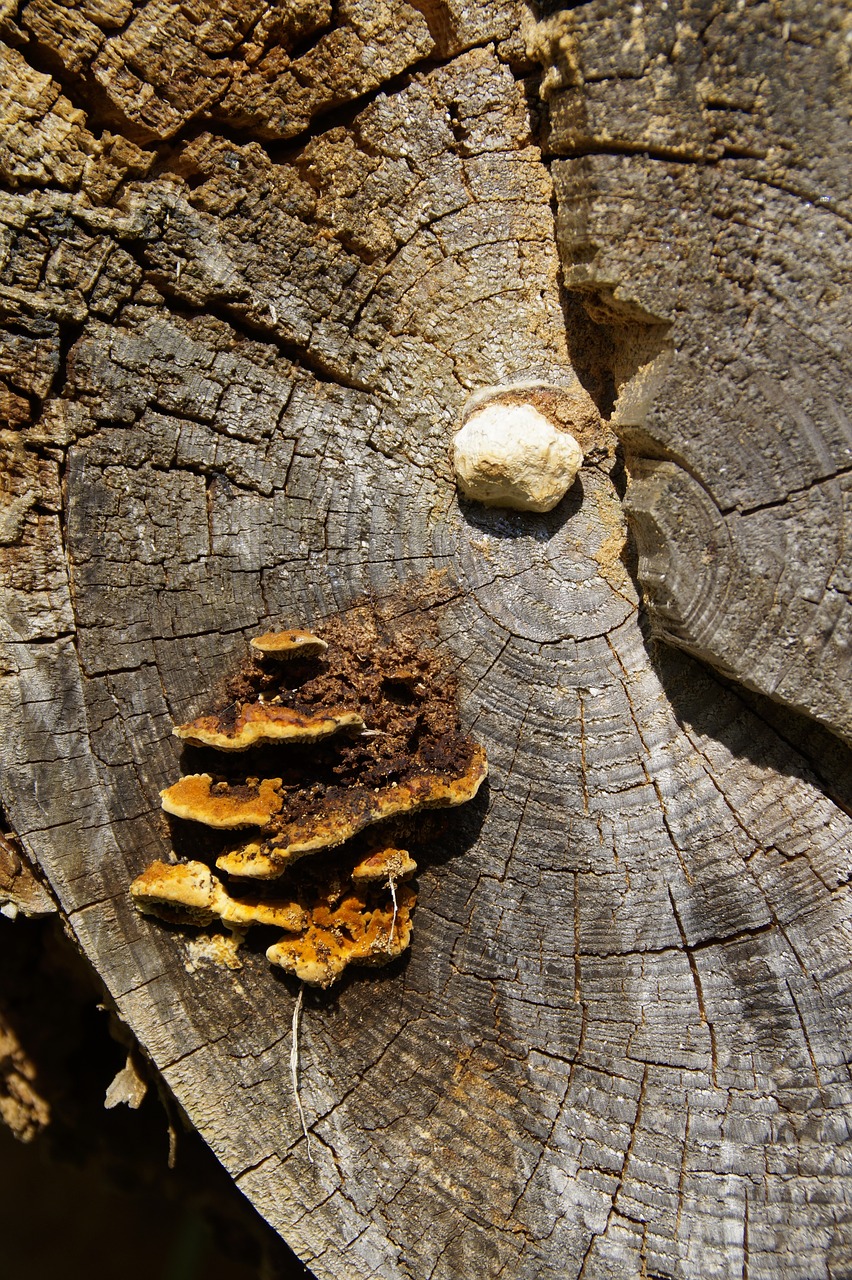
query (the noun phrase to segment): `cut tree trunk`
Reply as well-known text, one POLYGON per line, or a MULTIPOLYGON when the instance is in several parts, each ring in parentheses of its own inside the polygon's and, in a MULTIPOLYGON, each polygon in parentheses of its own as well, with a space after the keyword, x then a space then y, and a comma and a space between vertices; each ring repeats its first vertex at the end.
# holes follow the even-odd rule
POLYGON ((850 956, 849 427, 841 411, 844 312, 841 114, 846 72, 839 5, 673 3, 655 13, 598 1, 535 23, 516 0, 416 0, 168 5, 115 0, 79 7, 37 0, 2 9, 2 438, 2 796, 8 820, 150 1063, 241 1189, 322 1280, 489 1277, 810 1280, 852 1276, 850 956), (312 626, 365 597, 388 614, 420 618, 459 675, 463 721, 488 753, 491 782, 420 871, 413 948, 405 960, 305 999, 300 1087, 311 1134, 311 1163, 291 1090, 289 1033, 298 984, 276 978, 258 949, 235 971, 205 963, 194 937, 138 915, 127 893, 132 878, 171 848, 157 793, 181 771, 172 725, 208 710, 255 633, 283 624, 312 626), (471 392, 530 379, 570 390, 578 372, 605 418, 577 485, 549 516, 491 510, 457 499, 448 442, 471 392))

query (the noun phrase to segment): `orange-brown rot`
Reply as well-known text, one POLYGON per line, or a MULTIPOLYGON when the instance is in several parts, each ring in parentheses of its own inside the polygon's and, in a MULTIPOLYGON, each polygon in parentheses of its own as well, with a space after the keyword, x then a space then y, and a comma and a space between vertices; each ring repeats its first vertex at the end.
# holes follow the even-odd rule
POLYGON ((265 827, 282 806, 281 779, 247 779, 246 784, 231 784, 213 781, 210 774, 185 775, 172 786, 160 792, 163 810, 174 816, 199 822, 211 827, 222 829, 235 829, 252 826, 265 827))
POLYGON ((221 751, 242 751, 261 743, 284 742, 309 742, 318 741, 347 728, 364 728, 364 720, 357 711, 344 708, 333 708, 314 714, 300 712, 285 706, 259 702, 240 705, 233 716, 223 714, 202 716, 186 724, 174 727, 174 734, 192 745, 211 747, 221 751))
POLYGON ((294 628, 289 630, 278 632, 269 632, 254 638, 250 642, 251 648, 262 656, 281 660, 318 656, 328 650, 328 643, 309 631, 294 628))
POLYGON ((311 912, 311 924, 299 938, 281 940, 267 949, 267 959, 310 985, 329 987, 340 977, 348 965, 384 965, 398 957, 408 948, 412 931, 411 912, 417 896, 410 886, 403 884, 396 891, 396 901, 374 901, 355 887, 336 902, 316 905, 311 912))
POLYGON ((462 777, 450 778, 427 774, 387 787, 371 791, 353 788, 335 804, 327 803, 322 812, 294 822, 275 824, 257 840, 220 856, 216 864, 219 869, 230 874, 248 878, 270 879, 279 877, 289 865, 308 854, 338 846, 371 825, 402 814, 411 814, 425 809, 457 806, 474 798, 487 774, 486 755, 480 746, 474 746, 468 767, 462 777))
POLYGON ((208 925, 217 919, 231 927, 242 928, 254 925, 274 926, 292 933, 301 932, 309 923, 308 913, 298 903, 285 899, 279 900, 248 896, 235 897, 229 894, 205 864, 197 862, 173 864, 156 861, 131 884, 130 893, 140 910, 175 923, 208 925))

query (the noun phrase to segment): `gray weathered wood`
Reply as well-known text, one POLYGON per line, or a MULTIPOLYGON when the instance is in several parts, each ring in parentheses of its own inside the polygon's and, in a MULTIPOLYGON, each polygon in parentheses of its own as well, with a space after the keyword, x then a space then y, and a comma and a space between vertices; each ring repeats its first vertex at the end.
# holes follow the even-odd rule
MULTIPOLYGON (((278 115, 295 73, 254 75, 245 52, 257 13, 193 24, 152 3, 137 12, 59 9, 72 34, 35 0, 16 19, 31 41, 5 51, 8 128, 2 170, 5 449, 2 798, 10 820, 144 1051, 241 1188, 320 1277, 520 1277, 837 1278, 852 1268, 848 1146, 851 827, 848 757, 839 743, 830 762, 783 709, 770 718, 688 655, 656 646, 644 633, 621 500, 622 479, 608 434, 561 507, 543 517, 460 506, 449 466, 449 437, 467 396, 479 387, 528 377, 570 386, 569 352, 602 401, 672 341, 674 319, 638 274, 610 300, 598 270, 644 216, 594 193, 656 182, 654 219, 680 217, 697 256, 708 255, 713 166, 680 165, 678 186, 659 161, 599 154, 554 163, 564 233, 572 188, 590 226, 588 275, 568 278, 610 311, 562 312, 551 191, 529 116, 538 84, 511 6, 482 5, 464 28, 464 6, 373 6, 366 61, 351 60, 360 6, 342 6, 328 31, 311 29, 297 5, 289 18, 295 62, 327 52, 332 97, 300 95, 298 134, 278 115), (253 632, 280 623, 315 623, 367 592, 392 609, 425 610, 460 674, 464 720, 489 752, 491 783, 422 873, 409 960, 306 999, 301 1082, 316 1162, 309 1164, 288 1081, 293 987, 252 951, 237 973, 207 966, 188 936, 138 916, 127 897, 130 880, 170 846, 157 795, 181 767, 171 724, 204 711, 253 632), (146 95, 145 117, 132 115, 143 91, 113 77, 129 59, 146 95)), ((698 521, 682 450, 665 443, 635 473, 632 506, 644 562, 660 527, 669 558, 690 566, 714 512, 698 521), (683 498, 683 547, 643 495, 665 488, 683 498)), ((799 213, 802 272, 831 249, 835 219, 773 189, 764 226, 799 213)), ((716 419, 689 408, 687 393, 720 399, 696 376, 688 383, 655 378, 654 413, 708 432, 716 419)), ((763 9, 746 10, 733 37, 713 55, 735 82, 742 41, 756 38, 763 9)), ((567 24, 566 41, 595 40, 591 12, 625 59, 634 55, 596 5, 567 24)), ((587 70, 582 105, 642 89, 629 64, 608 88, 587 70)), ((810 469, 807 434, 783 436, 815 498, 840 483, 810 469)), ((625 394, 617 421, 654 434, 657 417, 629 413, 625 394)), ((753 293, 772 311, 774 274, 769 265, 753 293)), ((788 494, 774 462, 763 469, 774 500, 788 494)), ((702 344, 686 316, 675 345, 702 344)), ((744 364, 742 386, 759 396, 759 372, 744 364)), ((571 271, 580 232, 561 240, 571 271)), ((719 230, 739 236, 736 203, 719 230)), ((823 715, 815 694, 787 700, 823 715)), ((677 124, 694 149, 697 125, 677 124)), ((696 18, 696 49, 711 38, 696 18)))
POLYGON ((850 85, 843 6, 751 5, 730 9, 702 0, 637 14, 627 6, 591 5, 553 19, 539 31, 538 49, 550 67, 545 84, 550 109, 549 152, 561 157, 552 164, 566 285, 574 304, 590 316, 607 344, 595 360, 621 391, 613 423, 633 461, 628 507, 639 550, 639 573, 658 633, 746 684, 824 721, 852 742, 850 565, 852 434, 849 417, 849 154, 847 120, 850 85))

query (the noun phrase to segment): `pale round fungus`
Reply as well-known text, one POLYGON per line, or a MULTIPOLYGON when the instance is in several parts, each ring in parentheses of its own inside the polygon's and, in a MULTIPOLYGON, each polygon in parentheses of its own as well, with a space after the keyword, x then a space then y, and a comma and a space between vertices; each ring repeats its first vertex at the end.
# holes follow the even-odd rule
POLYGON ((454 438, 454 470, 459 487, 466 496, 484 504, 545 513, 553 509, 572 485, 583 462, 583 450, 571 434, 558 430, 546 416, 531 404, 491 402, 472 414, 454 438))

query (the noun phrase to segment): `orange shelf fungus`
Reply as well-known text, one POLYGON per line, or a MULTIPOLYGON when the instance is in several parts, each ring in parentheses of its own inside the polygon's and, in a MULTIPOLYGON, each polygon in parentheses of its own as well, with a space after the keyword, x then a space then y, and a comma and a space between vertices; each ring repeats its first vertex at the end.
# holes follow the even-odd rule
POLYGON ((191 722, 175 727, 174 734, 192 745, 205 746, 224 751, 243 751, 257 744, 275 742, 311 742, 320 740, 347 728, 364 728, 364 721, 356 710, 336 709, 315 714, 306 714, 287 707, 258 702, 230 709, 234 713, 202 716, 191 722))
POLYGON ((310 922, 309 914, 295 901, 231 896, 205 864, 196 861, 180 864, 172 864, 156 861, 131 884, 130 893, 140 910, 174 923, 208 925, 217 919, 227 925, 240 928, 256 925, 270 925, 295 934, 304 930, 310 922))
MULTIPOLYGON (((163 810, 179 820, 228 833, 256 827, 254 834, 218 840, 216 866, 225 881, 196 859, 199 838, 190 839, 194 861, 152 864, 130 887, 138 909, 174 923, 208 927, 222 924, 238 937, 246 926, 275 926, 285 934, 267 949, 268 960, 314 986, 328 987, 351 965, 379 965, 399 957, 409 946, 416 892, 411 880, 418 865, 399 839, 422 841, 423 831, 410 820, 426 810, 457 807, 474 799, 488 773, 484 749, 464 736, 459 724, 455 679, 437 654, 421 647, 413 622, 387 619, 365 607, 324 623, 322 636, 296 628, 267 633, 251 641, 252 660, 230 679, 219 709, 173 730, 191 748, 219 752, 220 768, 204 762, 212 772, 188 773, 161 792, 163 810), (252 777, 241 761, 240 752, 250 752, 252 777), (279 881, 274 889, 256 881, 279 881)), ((174 826, 176 840, 188 829, 174 826)))
POLYGON ((410 878, 417 869, 417 865, 406 850, 389 847, 372 853, 354 865, 351 874, 354 883, 394 881, 400 881, 410 878))
POLYGON ((265 827, 281 807, 281 778, 259 780, 251 777, 243 785, 230 785, 224 782, 214 782, 210 774, 184 775, 179 782, 160 792, 163 810, 174 816, 199 822, 211 827, 222 829, 233 829, 251 826, 265 827))
POLYGON ((271 820, 261 838, 217 858, 217 868, 232 875, 260 879, 277 878, 294 862, 308 854, 339 846, 371 825, 401 815, 412 814, 426 809, 457 806, 474 798, 487 773, 485 755, 481 748, 474 747, 469 765, 461 776, 449 778, 426 774, 373 791, 354 787, 344 793, 326 797, 319 812, 288 822, 285 811, 271 820))
POLYGON ((298 938, 281 940, 267 949, 266 959, 309 984, 325 988, 333 984, 349 965, 384 965, 401 955, 408 947, 412 931, 411 912, 417 896, 410 886, 403 883, 394 895, 397 903, 370 902, 369 896, 354 889, 334 905, 317 905, 311 913, 311 924, 298 938))
POLYGON ((284 660, 296 658, 319 656, 329 648, 327 642, 309 631, 298 629, 291 629, 283 632, 270 632, 254 638, 250 642, 252 650, 266 657, 284 660))

